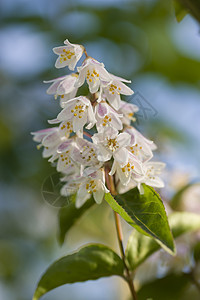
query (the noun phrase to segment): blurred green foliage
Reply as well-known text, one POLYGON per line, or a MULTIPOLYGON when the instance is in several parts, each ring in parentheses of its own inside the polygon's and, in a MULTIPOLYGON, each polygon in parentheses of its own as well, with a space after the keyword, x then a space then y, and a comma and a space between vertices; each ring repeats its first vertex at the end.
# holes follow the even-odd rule
MULTIPOLYGON (((146 76, 160 78, 173 87, 181 85, 199 91, 200 73, 200 61, 184 54, 177 46, 172 37, 173 26, 178 26, 175 19, 175 11, 172 1, 153 0, 149 1, 85 1, 42 1, 2 0, 0 4, 0 37, 2 42, 0 53, 0 137, 0 169, 1 187, 0 220, 0 276, 2 280, 2 287, 5 292, 4 300, 26 300, 31 298, 36 281, 46 265, 55 257, 55 251, 67 252, 78 243, 80 239, 96 239, 101 242, 105 240, 115 246, 113 228, 106 235, 107 229, 111 222, 108 218, 108 208, 100 208, 100 216, 95 208, 89 214, 87 223, 83 220, 80 226, 73 229, 69 240, 62 250, 58 250, 56 238, 56 218, 57 210, 44 203, 40 192, 43 181, 53 170, 49 163, 41 158, 41 152, 38 152, 30 134, 31 131, 35 131, 48 126, 46 120, 53 118, 59 110, 59 104, 45 94, 46 87, 41 82, 64 74, 63 70, 57 70, 53 67, 55 56, 50 49, 59 45, 67 38, 74 43, 84 44, 87 48, 90 55, 104 62, 109 71, 115 74, 132 80, 133 87, 137 89, 134 82, 146 76), (39 52, 38 63, 34 63, 39 52)), ((187 147, 187 135, 183 134, 169 122, 158 117, 148 119, 148 129, 153 140, 160 135, 159 143, 175 141, 187 147)), ((178 1, 196 17, 197 13, 192 3, 199 7, 198 1, 183 1, 178 1)), ((74 294, 74 299, 85 299, 79 294, 74 294)), ((96 300, 105 300, 101 298, 96 300)))

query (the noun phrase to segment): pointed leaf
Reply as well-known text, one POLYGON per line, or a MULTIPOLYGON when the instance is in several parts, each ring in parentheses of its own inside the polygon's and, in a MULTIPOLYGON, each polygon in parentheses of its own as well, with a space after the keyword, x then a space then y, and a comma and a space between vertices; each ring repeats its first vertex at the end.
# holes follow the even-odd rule
POLYGON ((114 275, 123 276, 123 272, 124 268, 123 262, 119 256, 115 252, 109 248, 103 245, 99 244, 95 244, 84 247, 76 253, 63 257, 54 263, 49 267, 41 278, 39 282, 34 295, 33 300, 38 300, 41 296, 45 294, 49 291, 58 287, 65 284, 70 283, 81 282, 89 280, 94 280, 102 277, 106 277, 114 275))
POLYGON ((142 233, 146 235, 154 238, 163 248, 171 254, 174 254, 175 248, 172 235, 169 226, 164 206, 160 197, 153 188, 143 184, 144 192, 142 196, 136 187, 124 194, 115 197, 115 199, 109 194, 105 194, 105 199, 114 211, 115 211, 128 223, 142 233))
MULTIPOLYGON (((129 266, 131 270, 135 269, 142 263, 152 254, 156 251, 160 249, 160 246, 152 239, 143 235, 136 231, 134 231, 131 235, 128 242, 126 250, 126 259, 129 266)), ((169 215, 169 222, 174 238, 178 237, 185 233, 194 231, 200 229, 200 215, 192 213, 186 212, 177 212, 169 215)))
POLYGON ((58 236, 59 242, 61 245, 65 242, 64 241, 66 234, 68 231, 81 216, 91 207, 95 204, 93 198, 87 200, 85 204, 79 208, 76 208, 75 205, 75 199, 76 195, 73 195, 74 199, 68 206, 63 207, 60 209, 58 219, 59 217, 59 232, 58 236))

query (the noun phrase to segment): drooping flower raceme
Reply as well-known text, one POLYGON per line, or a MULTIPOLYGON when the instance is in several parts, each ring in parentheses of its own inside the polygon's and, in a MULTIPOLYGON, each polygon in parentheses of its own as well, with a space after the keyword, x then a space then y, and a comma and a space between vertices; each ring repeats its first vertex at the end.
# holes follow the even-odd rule
POLYGON ((138 107, 121 99, 121 95, 133 95, 132 89, 126 85, 129 81, 109 73, 105 68, 104 64, 99 62, 93 58, 88 56, 86 51, 82 45, 72 44, 67 40, 64 40, 64 46, 53 48, 54 53, 58 55, 55 66, 61 68, 68 66, 70 70, 74 70, 83 53, 85 53, 86 57, 81 66, 77 67, 77 72, 44 82, 51 84, 47 90, 47 94, 54 95, 55 99, 60 98, 60 105, 62 109, 55 119, 48 121, 53 127, 32 133, 35 141, 39 143, 38 148, 43 147, 43 156, 48 157, 50 162, 56 164, 57 171, 62 174, 61 180, 64 184, 61 190, 62 196, 67 196, 76 193, 76 205, 78 209, 81 206, 92 196, 98 204, 102 202, 105 193, 109 192, 109 182, 104 179, 113 176, 117 191, 128 190, 137 186, 141 194, 143 191, 143 183, 155 187, 160 188, 164 186, 163 180, 159 177, 161 172, 165 165, 161 162, 152 162, 153 152, 156 148, 155 144, 140 133, 132 124, 135 120, 134 113, 138 111, 138 107), (83 85, 86 80, 90 94, 85 96, 76 96, 79 88, 83 85))

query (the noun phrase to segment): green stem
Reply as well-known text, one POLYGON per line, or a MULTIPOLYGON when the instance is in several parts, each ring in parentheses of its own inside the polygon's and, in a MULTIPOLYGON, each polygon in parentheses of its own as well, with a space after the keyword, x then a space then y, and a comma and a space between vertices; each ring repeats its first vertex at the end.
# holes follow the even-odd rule
MULTIPOLYGON (((124 264, 125 270, 126 273, 125 278, 129 287, 132 297, 133 300, 137 300, 137 296, 135 290, 132 277, 128 267, 125 260, 125 253, 123 245, 123 238, 121 224, 119 215, 115 212, 114 213, 115 223, 118 241, 119 246, 122 259, 124 264)), ((112 195, 116 195, 115 185, 114 183, 113 176, 110 176, 109 173, 109 169, 106 167, 105 173, 106 181, 108 187, 112 195)))

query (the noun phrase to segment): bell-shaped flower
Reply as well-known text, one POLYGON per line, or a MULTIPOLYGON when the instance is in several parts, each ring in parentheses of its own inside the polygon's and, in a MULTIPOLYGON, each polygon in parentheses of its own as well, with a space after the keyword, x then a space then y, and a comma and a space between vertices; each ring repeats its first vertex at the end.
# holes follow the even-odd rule
POLYGON ((129 146, 131 138, 129 134, 127 133, 122 133, 118 134, 118 130, 115 129, 111 127, 107 127, 109 128, 106 128, 100 132, 93 135, 92 139, 95 144, 98 145, 98 155, 97 157, 99 161, 106 161, 110 160, 112 156, 113 156, 115 160, 122 164, 127 164, 128 160, 128 150, 125 148, 129 146))
POLYGON ((102 92, 103 94, 106 98, 108 102, 112 105, 114 109, 119 110, 121 103, 121 101, 120 94, 127 95, 131 95, 134 93, 132 89, 131 89, 126 85, 122 82, 130 83, 131 81, 115 76, 111 74, 110 73, 111 81, 109 82, 103 82, 102 85, 102 92))
POLYGON ((79 167, 73 159, 72 156, 74 149, 76 146, 76 144, 73 138, 67 140, 60 145, 59 146, 57 150, 57 153, 48 160, 51 162, 55 162, 53 161, 58 160, 57 162, 57 166, 56 168, 58 172, 62 172, 66 174, 71 174, 76 173, 81 170, 80 169, 79 167))
POLYGON ((109 192, 105 185, 105 177, 104 170, 102 169, 97 170, 97 171, 92 168, 88 168, 84 171, 84 175, 82 178, 82 183, 81 183, 77 193, 76 202, 76 207, 79 208, 93 195, 94 199, 98 205, 101 203, 104 197, 104 194, 109 192))
POLYGON ((43 145, 44 149, 42 154, 45 158, 56 154, 57 153, 57 149, 59 146, 61 144, 67 139, 61 135, 58 127, 52 127, 54 128, 50 128, 31 133, 32 134, 34 135, 33 140, 40 143, 42 143, 37 146, 38 149, 42 147, 43 145))
POLYGON ((121 119, 123 116, 119 114, 108 104, 104 101, 101 102, 96 104, 98 105, 95 106, 95 115, 97 122, 96 124, 97 128, 98 131, 102 129, 102 128, 111 127, 112 127, 118 130, 121 130, 123 127, 121 119))
POLYGON ((73 127, 73 131, 76 132, 83 130, 84 125, 88 123, 87 129, 91 128, 95 125, 96 121, 91 103, 86 97, 81 96, 70 100, 65 104, 65 108, 58 114, 57 119, 61 121, 72 121, 73 127))
POLYGON ((73 156, 72 156, 74 160, 75 161, 79 163, 85 167, 88 166, 97 166, 97 168, 100 168, 100 166, 99 162, 97 158, 97 146, 93 143, 92 143, 85 139, 81 138, 76 138, 76 147, 73 152, 73 156))
POLYGON ((65 46, 62 46, 53 48, 53 52, 59 56, 56 61, 55 66, 57 68, 62 68, 68 66, 70 70, 74 70, 75 67, 82 55, 84 50, 83 46, 76 44, 72 44, 66 39, 64 42, 65 46))
POLYGON ((140 109, 137 106, 131 103, 126 102, 121 100, 120 106, 118 112, 119 113, 121 113, 123 115, 122 122, 124 125, 130 125, 132 120, 134 123, 136 120, 134 116, 134 113, 138 111, 140 109))
POLYGON ((44 81, 44 83, 52 83, 48 89, 47 90, 47 94, 53 94, 55 98, 56 100, 59 95, 60 97, 60 103, 61 107, 64 107, 64 103, 71 99, 75 97, 77 92, 77 87, 74 86, 77 79, 78 75, 74 73, 71 74, 51 80, 47 81, 44 81))
POLYGON ((152 150, 156 150, 156 146, 153 141, 151 141, 146 138, 139 132, 133 127, 128 127, 123 131, 127 133, 131 136, 131 141, 130 145, 127 149, 141 161, 144 162, 150 160, 153 156, 152 150))
POLYGON ((103 81, 109 82, 111 79, 109 74, 104 67, 104 63, 100 63, 94 59, 89 57, 84 62, 81 67, 78 67, 77 69, 79 73, 79 76, 75 86, 79 87, 82 86, 86 78, 87 84, 88 82, 89 89, 92 94, 97 92, 100 86, 102 80, 103 81))
POLYGON ((128 156, 128 160, 127 164, 120 164, 118 161, 114 160, 112 167, 112 168, 109 174, 112 175, 116 172, 117 175, 119 179, 123 185, 128 185, 132 176, 135 174, 141 176, 145 175, 144 174, 143 169, 141 163, 134 155, 129 152, 128 156))
POLYGON ((144 190, 142 186, 142 183, 144 183, 147 185, 154 187, 160 188, 164 187, 164 183, 163 180, 157 175, 160 175, 162 171, 165 166, 165 163, 159 162, 147 162, 143 164, 144 175, 142 176, 135 177, 134 180, 137 184, 139 190, 142 195, 144 192, 144 190))

